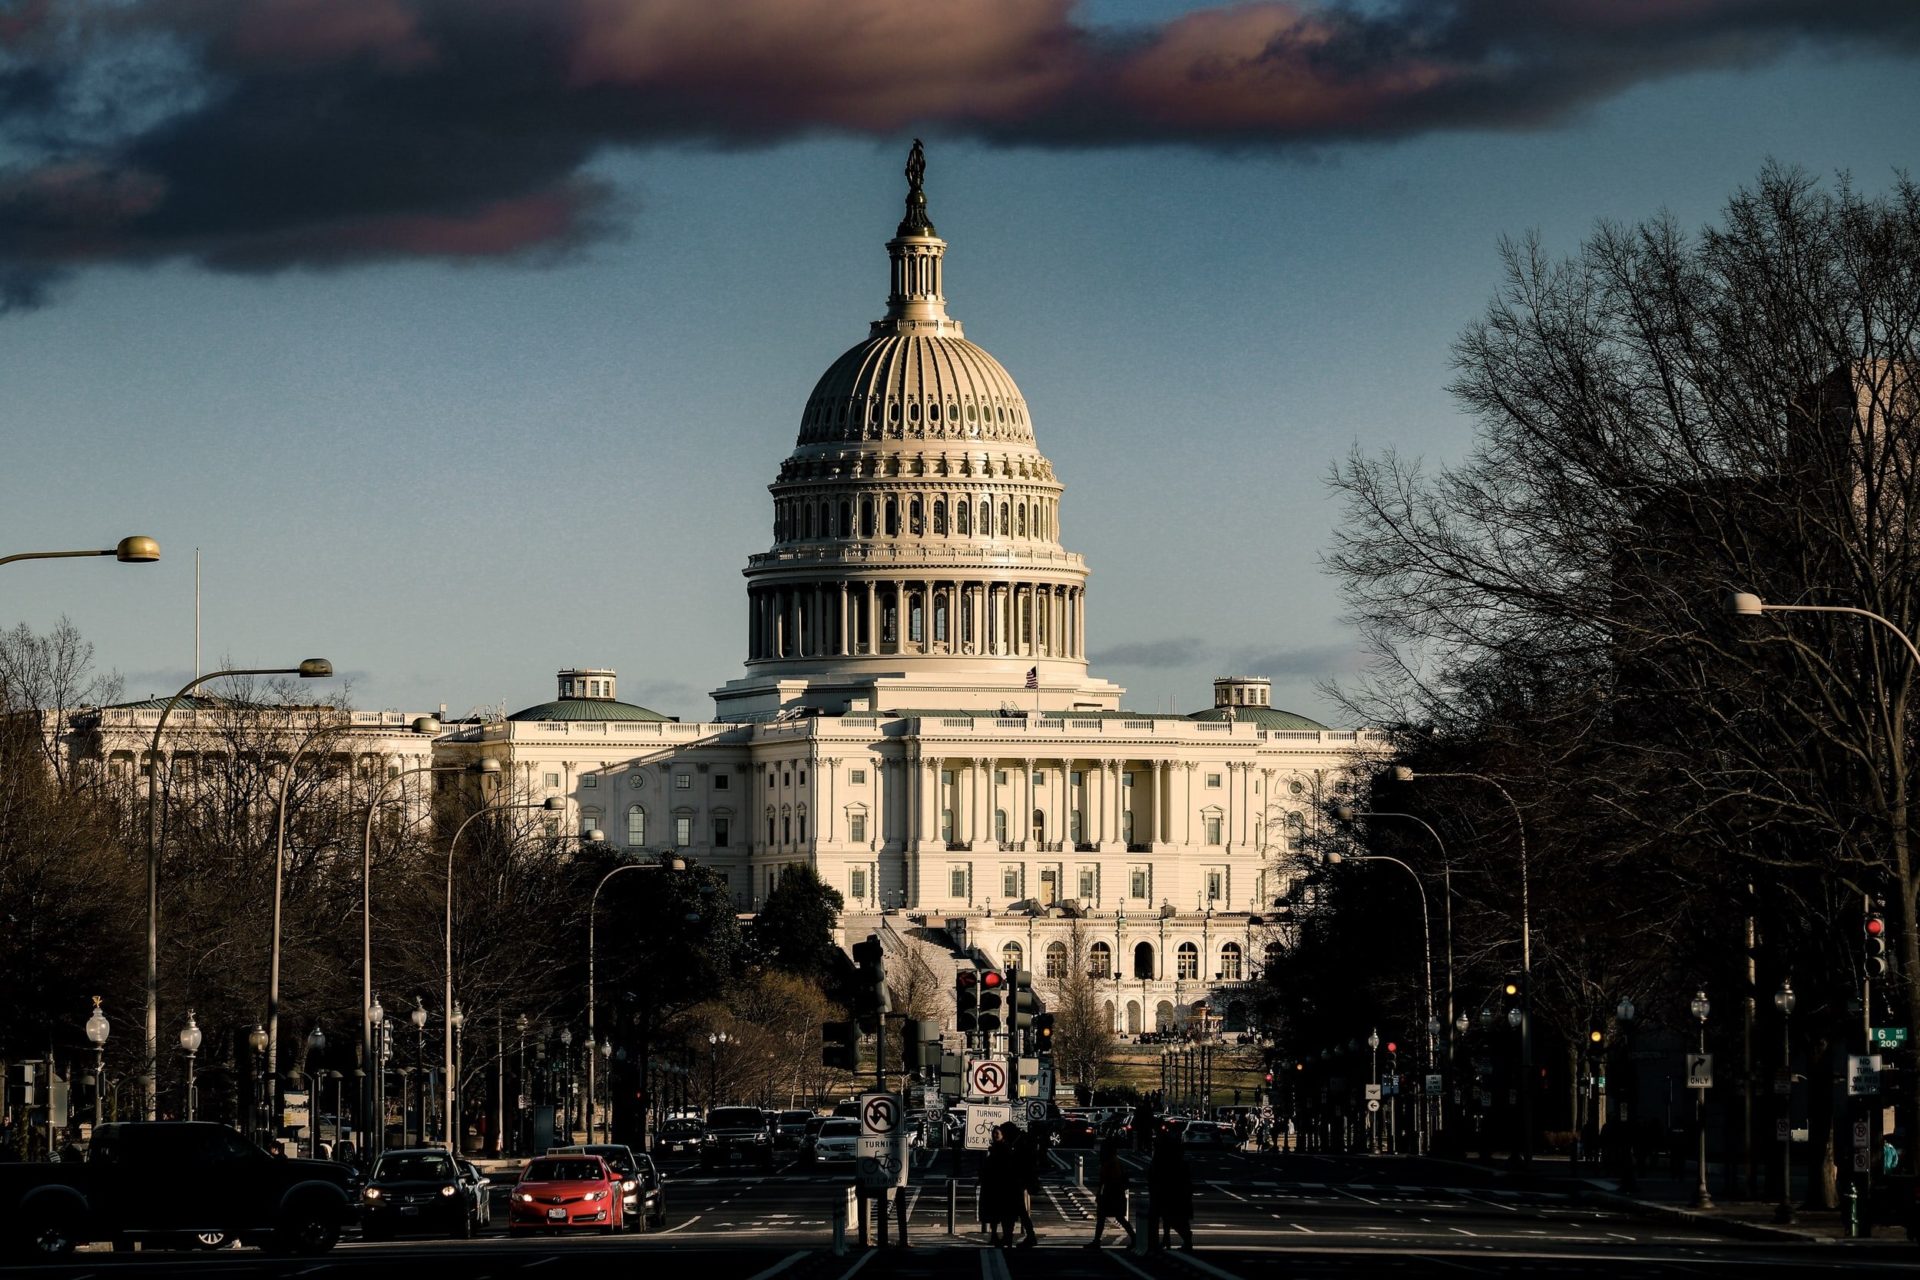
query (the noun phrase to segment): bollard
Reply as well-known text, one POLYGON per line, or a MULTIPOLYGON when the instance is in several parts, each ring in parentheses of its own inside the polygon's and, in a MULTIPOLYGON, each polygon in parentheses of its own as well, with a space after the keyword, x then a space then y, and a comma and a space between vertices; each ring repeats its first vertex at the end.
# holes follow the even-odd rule
POLYGON ((862 1249, 869 1247, 871 1243, 870 1200, 853 1190, 849 1190, 849 1198, 855 1201, 859 1228, 859 1244, 862 1249))
MULTIPOLYGON (((1135 1224, 1134 1251, 1137 1255, 1144 1255, 1157 1247, 1157 1241, 1153 1239, 1152 1205, 1149 1193, 1142 1196, 1142 1210, 1139 1216, 1129 1215, 1129 1220, 1135 1224)), ((1126 1206, 1130 1211, 1132 1207, 1131 1190, 1127 1192, 1126 1206)))
POLYGON ((832 1256, 841 1257, 847 1254, 846 1234, 847 1230, 848 1207, 844 1200, 834 1205, 832 1212, 832 1256))
POLYGON ((957 1234, 958 1189, 958 1179, 948 1178, 947 1186, 946 1234, 953 1236, 957 1234))
POLYGON ((1075 1184, 1077 1189, 1085 1191, 1084 1175, 1084 1154, 1075 1154, 1075 1184))
POLYGON ((878 1223, 877 1232, 877 1245, 883 1248, 889 1245, 889 1222, 892 1194, 891 1189, 884 1189, 878 1193, 876 1218, 878 1223))
POLYGON ((906 1187, 887 1193, 894 1199, 898 1235, 897 1246, 901 1248, 910 1247, 908 1228, 909 1218, 909 1198, 906 1187))
POLYGON ((1863 1235, 1861 1217, 1861 1201, 1859 1193, 1859 1185, 1857 1179, 1850 1179, 1847 1188, 1847 1234, 1849 1238, 1858 1238, 1863 1235))

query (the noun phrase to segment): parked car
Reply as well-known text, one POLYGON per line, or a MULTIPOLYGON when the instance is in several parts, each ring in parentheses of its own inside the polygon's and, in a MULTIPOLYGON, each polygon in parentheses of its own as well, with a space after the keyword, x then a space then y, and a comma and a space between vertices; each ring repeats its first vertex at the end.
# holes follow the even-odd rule
POLYGON ((350 1171, 337 1163, 272 1157, 224 1125, 208 1122, 159 1121, 136 1124, 106 1124, 95 1130, 85 1163, 0 1164, 0 1251, 60 1258, 87 1241, 189 1248, 235 1239, 287 1253, 316 1254, 330 1249, 353 1214, 350 1171))
POLYGON ((464 1181, 455 1159, 443 1149, 402 1149, 382 1152, 361 1192, 361 1234, 368 1240, 383 1240, 402 1233, 428 1233, 471 1239, 479 1223, 474 1188, 464 1181))
POLYGON ((812 1158, 816 1164, 839 1162, 854 1162, 857 1156, 857 1145, 862 1126, 857 1120, 842 1118, 829 1118, 822 1126, 814 1142, 812 1158))
POLYGON ((699 1150, 703 1168, 723 1167, 735 1159, 763 1169, 771 1169, 774 1159, 772 1130, 768 1126, 763 1112, 756 1107, 715 1107, 706 1114, 706 1135, 699 1150))
POLYGON ((798 1147, 806 1131, 807 1122, 814 1114, 811 1110, 794 1109, 779 1112, 776 1140, 777 1145, 792 1148, 798 1147))
POLYGON ((705 1139, 705 1125, 696 1117, 674 1117, 663 1122, 656 1137, 657 1148, 670 1153, 697 1152, 705 1139))
POLYGON ((601 1156, 622 1178, 622 1204, 623 1218, 628 1228, 637 1229, 643 1224, 657 1227, 665 1224, 664 1193, 658 1172, 651 1158, 620 1144, 578 1144, 550 1149, 548 1155, 588 1154, 601 1156))
POLYGON ((1218 1122, 1201 1120, 1189 1120, 1181 1131, 1182 1141, 1188 1148, 1233 1149, 1240 1144, 1234 1125, 1218 1122))
POLYGON ((813 1115, 806 1122, 799 1146, 800 1155, 804 1158, 811 1158, 813 1150, 820 1128, 832 1117, 820 1115, 813 1115))
POLYGON ((527 1164, 513 1190, 510 1201, 509 1234, 584 1228, 611 1234, 622 1228, 622 1178, 600 1156, 584 1154, 538 1156, 527 1164))

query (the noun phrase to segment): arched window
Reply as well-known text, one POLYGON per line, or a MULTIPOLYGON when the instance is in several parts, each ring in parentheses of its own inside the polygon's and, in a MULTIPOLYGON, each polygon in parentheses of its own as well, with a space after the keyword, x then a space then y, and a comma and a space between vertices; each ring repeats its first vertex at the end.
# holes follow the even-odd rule
POLYGON ((1016 508, 1017 520, 1017 535, 1023 538, 1027 536, 1028 521, 1026 504, 1022 503, 1016 508))
POLYGON ((1169 1001, 1162 1000, 1155 1005, 1155 1023, 1154 1030, 1163 1032, 1175 1030, 1177 1026, 1174 1005, 1169 1001))
POLYGON ((1002 537, 1008 536, 1011 532, 1010 517, 1010 504, 1004 501, 1000 503, 998 528, 1002 537))
POLYGON ((1268 969, 1272 969, 1281 963, 1285 950, 1280 942, 1269 942, 1264 949, 1264 962, 1268 969))
POLYGON ((627 812, 627 830, 626 843, 630 846, 642 846, 646 840, 646 813, 641 805, 635 804, 630 806, 627 812))
POLYGON ((1228 942, 1222 945, 1220 953, 1220 978, 1226 981, 1240 981, 1243 976, 1243 956, 1242 949, 1238 943, 1228 942))
POLYGON ((1032 815, 1032 839, 1037 842, 1045 842, 1046 819, 1044 809, 1034 808, 1032 815))
POLYGON ((967 537, 970 533, 970 520, 971 504, 965 501, 958 501, 955 505, 956 534, 967 537))
POLYGON ((809 502, 806 506, 806 537, 810 540, 815 538, 817 534, 817 505, 809 502))
POLYGON ((842 537, 853 537, 853 531, 851 513, 851 503, 843 499, 839 505, 839 518, 838 535, 842 537))
POLYGON ((885 508, 885 534, 889 537, 898 536, 900 528, 898 504, 896 499, 887 498, 885 508))
POLYGON ((862 536, 869 539, 875 537, 876 525, 875 504, 872 498, 862 499, 862 536))
POLYGON ((917 498, 911 500, 909 504, 909 530, 912 535, 919 536, 925 532, 922 515, 922 502, 917 498))
POLYGON ((1003 969, 1016 969, 1022 966, 1023 950, 1017 942, 1009 941, 1002 948, 1001 957, 1003 969))
POLYGON ((1059 979, 1067 976, 1068 950, 1064 942, 1055 940, 1046 946, 1044 954, 1044 966, 1045 976, 1050 979, 1059 979))
POLYGON ((1199 955, 1197 946, 1190 942, 1182 942, 1176 951, 1176 977, 1180 979, 1197 979, 1199 975, 1199 955))
POLYGON ((1137 979, 1151 979, 1155 978, 1154 950, 1151 943, 1143 941, 1137 944, 1134 950, 1133 965, 1133 977, 1137 979))
POLYGON ((979 535, 987 537, 992 536, 993 530, 991 502, 982 499, 979 506, 979 535))
POLYGON ((1008 815, 1006 809, 996 809, 994 817, 994 823, 995 839, 998 844, 1005 845, 1008 839, 1007 831, 1008 815))
POLYGON ((944 499, 936 499, 932 505, 932 531, 934 535, 947 535, 947 507, 944 499))
POLYGON ((1112 951, 1105 941, 1095 941, 1089 949, 1089 975, 1096 979, 1105 980, 1113 976, 1112 951))

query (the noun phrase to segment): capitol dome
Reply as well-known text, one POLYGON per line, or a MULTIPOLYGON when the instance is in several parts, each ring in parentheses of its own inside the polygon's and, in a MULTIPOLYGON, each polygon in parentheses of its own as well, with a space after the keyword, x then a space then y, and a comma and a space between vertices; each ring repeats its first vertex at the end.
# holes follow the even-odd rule
POLYGON ((927 214, 923 154, 917 142, 909 162, 905 216, 886 245, 891 267, 886 310, 864 339, 831 362, 806 399, 796 443, 773 484, 773 548, 749 559, 748 677, 715 692, 719 719, 759 719, 796 710, 1005 707, 1106 708, 1118 706, 1119 688, 1088 677, 1084 653, 1085 561, 1058 542, 1058 514, 1064 488, 1037 447, 1026 403, 1010 374, 947 313, 943 285, 945 243, 927 214))

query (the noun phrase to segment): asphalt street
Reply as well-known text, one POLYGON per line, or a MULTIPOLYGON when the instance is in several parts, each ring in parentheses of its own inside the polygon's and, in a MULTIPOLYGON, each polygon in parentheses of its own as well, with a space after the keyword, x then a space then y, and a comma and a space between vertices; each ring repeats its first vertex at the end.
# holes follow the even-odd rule
MULTIPOLYGON (((768 1173, 703 1171, 685 1159, 666 1160, 669 1226, 646 1234, 508 1240, 499 1224, 473 1241, 424 1239, 368 1244, 351 1237, 320 1258, 282 1259, 239 1247, 200 1253, 82 1253, 62 1264, 33 1267, 32 1274, 74 1280, 123 1272, 244 1278, 457 1275, 475 1280, 599 1275, 698 1276, 705 1280, 866 1280, 958 1277, 1135 1280, 1341 1275, 1623 1276, 1786 1275, 1832 1270, 1920 1273, 1920 1248, 1896 1239, 1848 1243, 1733 1240, 1687 1224, 1572 1200, 1568 1195, 1511 1189, 1496 1172, 1414 1159, 1195 1153, 1196 1250, 1142 1255, 1122 1249, 1122 1233, 1110 1225, 1107 1249, 1086 1249, 1093 1227, 1091 1193, 1076 1184, 1071 1151, 1056 1161, 1035 1206, 1036 1248, 989 1249, 975 1219, 970 1175, 958 1181, 956 1235, 947 1234, 951 1157, 917 1172, 907 1194, 911 1247, 831 1252, 832 1213, 851 1176, 845 1167, 821 1170, 788 1161, 768 1173)), ((1144 1185, 1144 1158, 1128 1153, 1139 1185, 1144 1185)))

